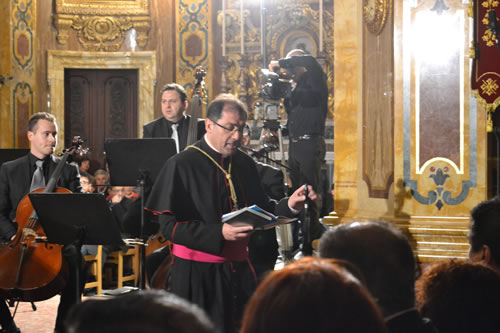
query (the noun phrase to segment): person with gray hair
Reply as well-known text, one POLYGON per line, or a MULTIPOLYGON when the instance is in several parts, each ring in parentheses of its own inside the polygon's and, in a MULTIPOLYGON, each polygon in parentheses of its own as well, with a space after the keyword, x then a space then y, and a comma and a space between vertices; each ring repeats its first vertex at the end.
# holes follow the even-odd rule
POLYGON ((434 333, 435 329, 428 319, 422 318, 415 307, 415 294, 414 290, 416 265, 413 253, 407 238, 399 229, 387 223, 379 222, 367 222, 363 223, 356 222, 339 225, 328 231, 321 238, 319 244, 319 256, 325 258, 333 258, 348 261, 359 269, 365 280, 366 286, 376 300, 384 315, 386 323, 390 333, 434 333))

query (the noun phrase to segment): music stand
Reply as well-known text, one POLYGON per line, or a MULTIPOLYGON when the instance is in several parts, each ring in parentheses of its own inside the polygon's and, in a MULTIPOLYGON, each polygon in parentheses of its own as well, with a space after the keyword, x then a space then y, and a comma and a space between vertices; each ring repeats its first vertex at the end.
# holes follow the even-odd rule
POLYGON ((24 149, 0 149, 0 166, 4 163, 9 161, 14 160, 25 155, 27 155, 30 150, 31 149, 26 149, 22 148, 24 149))
POLYGON ((106 139, 104 144, 110 175, 110 182, 112 186, 129 186, 136 185, 140 188, 141 211, 141 226, 140 238, 142 242, 140 249, 141 264, 140 265, 140 288, 145 290, 145 254, 144 219, 144 187, 147 181, 153 184, 162 167, 169 158, 177 153, 175 140, 170 138, 147 138, 143 139, 106 139))
MULTIPOLYGON (((47 236, 47 242, 56 244, 67 245, 75 243, 79 244, 102 245, 115 245, 120 246, 124 244, 121 238, 119 226, 115 220, 113 215, 104 196, 100 194, 68 193, 30 193, 29 197, 38 217, 40 223, 47 236)), ((80 282, 79 269, 76 269, 76 285, 77 301, 80 301, 80 282)))

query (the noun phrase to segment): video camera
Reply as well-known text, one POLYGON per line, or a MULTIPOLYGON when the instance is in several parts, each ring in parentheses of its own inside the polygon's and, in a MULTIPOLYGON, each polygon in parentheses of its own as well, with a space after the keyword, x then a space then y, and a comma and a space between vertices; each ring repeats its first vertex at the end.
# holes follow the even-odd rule
POLYGON ((280 109, 280 99, 285 97, 291 90, 291 84, 286 72, 280 73, 273 72, 266 69, 261 69, 260 75, 261 88, 259 92, 259 96, 264 102, 256 104, 256 112, 264 116, 261 118, 264 119, 264 128, 279 129, 280 109))

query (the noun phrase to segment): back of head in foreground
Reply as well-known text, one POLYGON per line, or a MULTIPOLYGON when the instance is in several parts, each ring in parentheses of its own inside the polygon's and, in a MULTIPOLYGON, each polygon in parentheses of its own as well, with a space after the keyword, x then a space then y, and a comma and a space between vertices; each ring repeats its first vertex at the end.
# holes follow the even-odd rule
POLYGON ((397 228, 387 223, 379 222, 355 222, 336 226, 336 227, 327 231, 320 239, 319 248, 320 257, 331 258, 348 261, 359 269, 365 281, 367 288, 376 299, 384 315, 388 316, 415 306, 414 286, 415 280, 415 259, 410 245, 405 235, 397 228))
POLYGON ((458 261, 448 261, 435 264, 424 272, 416 283, 417 305, 420 312, 425 316, 431 319, 440 333, 491 333, 500 331, 500 274, 485 265, 458 261))
POLYGON ((150 290, 129 293, 125 295, 106 300, 88 300, 75 306, 69 314, 65 322, 66 333, 133 333, 137 332, 146 333, 189 333, 193 332, 208 333, 216 332, 214 327, 204 312, 196 306, 173 294, 168 293, 162 290, 150 290))
POLYGON ((307 257, 288 265, 281 270, 274 271, 265 278, 251 298, 245 311, 241 333, 254 333, 271 332, 276 333, 313 332, 320 333, 325 332, 346 333, 355 332, 359 333, 368 332, 373 333, 386 332, 382 317, 370 295, 352 275, 331 260, 307 257))
POLYGON ((472 209, 471 214, 472 220, 469 237, 470 246, 469 256, 472 261, 481 262, 495 269, 500 272, 500 197, 496 197, 492 199, 482 202, 472 209))

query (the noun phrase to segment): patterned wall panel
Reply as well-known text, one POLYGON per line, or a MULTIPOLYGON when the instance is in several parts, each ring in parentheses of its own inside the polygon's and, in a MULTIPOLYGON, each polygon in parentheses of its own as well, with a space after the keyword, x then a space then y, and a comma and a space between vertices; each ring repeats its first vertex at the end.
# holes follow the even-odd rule
POLYGON ((15 123, 13 133, 13 142, 16 147, 28 147, 28 142, 25 135, 27 118, 34 112, 36 108, 34 95, 36 94, 35 85, 35 60, 34 62, 35 46, 36 6, 36 0, 12 0, 11 25, 12 50, 11 61, 13 67, 14 81, 12 92, 12 110, 13 118, 15 123))
POLYGON ((466 52, 470 43, 465 32, 468 28, 468 8, 460 1, 427 0, 414 5, 409 1, 404 2, 403 34, 414 40, 403 49, 405 65, 403 77, 404 93, 404 183, 410 190, 419 207, 420 214, 446 214, 452 211, 459 215, 458 209, 468 213, 467 205, 462 204, 469 198, 471 189, 477 187, 477 110, 475 100, 470 98, 470 87, 465 83, 468 76, 468 60, 466 52))
POLYGON ((393 27, 393 20, 390 1, 387 1, 388 9, 386 16, 379 20, 384 23, 380 31, 371 29, 374 22, 366 19, 363 37, 363 146, 363 179, 367 184, 369 198, 388 198, 390 188, 393 183, 394 175, 394 109, 393 92, 394 88, 393 75, 394 68, 393 53, 394 48, 393 27))
MULTIPOLYGON (((213 73, 212 62, 212 26, 211 18, 212 12, 212 2, 207 0, 202 1, 188 0, 179 0, 176 4, 176 25, 177 29, 176 38, 176 74, 175 81, 185 87, 190 97, 193 88, 193 84, 195 80, 194 73, 197 66, 203 66, 207 71, 207 75, 204 80, 208 83, 212 82, 213 73)), ((209 101, 210 99, 210 90, 209 93, 209 101)))

